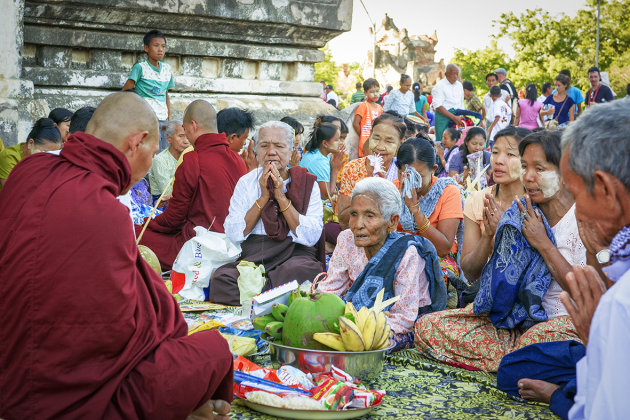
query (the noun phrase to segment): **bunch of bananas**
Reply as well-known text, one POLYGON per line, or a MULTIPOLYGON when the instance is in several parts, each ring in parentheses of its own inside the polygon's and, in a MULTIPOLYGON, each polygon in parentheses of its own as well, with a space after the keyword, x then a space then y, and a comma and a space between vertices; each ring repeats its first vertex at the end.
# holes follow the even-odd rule
POLYGON ((383 302, 384 288, 377 295, 374 306, 370 309, 363 307, 357 312, 352 302, 347 302, 344 315, 339 317, 339 334, 327 332, 313 334, 313 339, 326 346, 338 351, 365 351, 381 349, 389 347, 392 333, 386 318, 382 310, 398 300, 399 296, 394 297, 383 302))

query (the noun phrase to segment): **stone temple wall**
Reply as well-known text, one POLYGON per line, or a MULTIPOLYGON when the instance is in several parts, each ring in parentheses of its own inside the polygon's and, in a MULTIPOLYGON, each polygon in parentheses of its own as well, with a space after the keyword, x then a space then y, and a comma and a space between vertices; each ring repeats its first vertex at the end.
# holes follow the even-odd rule
POLYGON ((181 116, 186 105, 195 99, 207 99, 219 109, 233 105, 251 109, 260 122, 290 114, 306 123, 317 113, 330 113, 334 110, 319 99, 321 85, 314 81, 314 63, 323 60, 323 53, 317 49, 351 26, 352 0, 64 0, 30 1, 0 0, 0 7, 6 6, 15 19, 8 19, 10 30, 0 28, 0 35, 7 31, 8 41, 0 50, 9 54, 9 63, 0 63, 0 136, 6 145, 23 141, 34 120, 46 116, 51 108, 64 107, 74 110, 85 105, 96 105, 107 94, 121 89, 134 63, 145 58, 142 37, 148 30, 158 29, 165 33, 167 40, 166 60, 174 70, 176 87, 169 91, 174 119, 181 116))

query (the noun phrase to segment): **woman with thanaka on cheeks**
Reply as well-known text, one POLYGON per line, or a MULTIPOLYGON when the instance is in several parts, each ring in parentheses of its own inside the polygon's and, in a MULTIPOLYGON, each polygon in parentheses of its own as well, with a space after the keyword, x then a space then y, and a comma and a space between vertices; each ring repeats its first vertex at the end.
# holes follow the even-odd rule
MULTIPOLYGON (((463 216, 461 192, 453 179, 449 177, 439 178, 432 175, 437 167, 435 163, 435 152, 430 142, 420 138, 411 138, 404 142, 397 154, 397 165, 401 171, 402 193, 404 197, 404 205, 401 213, 400 230, 426 238, 435 246, 445 283, 448 281, 449 273, 459 277, 458 254, 461 250, 461 241, 463 233, 463 216)), ((457 294, 453 293, 447 304, 448 307, 454 308, 457 304, 457 294)))
POLYGON ((562 184, 559 171, 560 150, 560 133, 556 131, 541 131, 528 135, 519 145, 524 186, 527 192, 524 202, 518 200, 505 211, 497 226, 493 251, 480 276, 480 288, 473 303, 463 308, 429 314, 419 319, 415 327, 416 341, 419 351, 440 361, 462 363, 485 371, 496 372, 503 357, 507 354, 534 343, 580 339, 572 321, 560 299, 566 276, 574 265, 586 265, 586 250, 580 238, 575 212, 574 200, 562 184))
POLYGON ((472 283, 477 280, 492 251, 496 229, 503 212, 511 206, 515 197, 522 198, 525 193, 521 180, 521 162, 518 147, 522 139, 532 131, 522 128, 511 126, 500 131, 496 134, 491 156, 491 163, 494 174, 495 185, 473 193, 467 198, 464 207, 464 238, 461 259, 461 267, 467 280, 472 283))
POLYGON ((372 155, 351 161, 345 165, 342 172, 337 207, 337 212, 342 230, 348 228, 350 199, 354 187, 358 181, 369 176, 379 176, 397 184, 398 180, 398 169, 395 163, 396 154, 403 141, 406 130, 406 126, 402 118, 385 113, 375 119, 369 139, 369 149, 372 155))

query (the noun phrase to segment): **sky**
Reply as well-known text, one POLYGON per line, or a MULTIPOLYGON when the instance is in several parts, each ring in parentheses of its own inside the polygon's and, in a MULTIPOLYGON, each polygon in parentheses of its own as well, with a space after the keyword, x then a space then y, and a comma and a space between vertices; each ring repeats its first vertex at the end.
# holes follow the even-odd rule
MULTIPOLYGON (((575 16, 578 10, 586 7, 586 0, 504 0, 500 1, 486 0, 363 0, 372 19, 379 27, 386 13, 392 18, 399 29, 407 28, 409 35, 432 34, 437 29, 438 41, 436 48, 436 62, 443 58, 448 62, 453 56, 455 48, 471 50, 482 49, 490 43, 492 35, 499 31, 492 26, 492 21, 498 19, 502 13, 512 11, 518 15, 528 9, 542 8, 554 15, 564 13, 570 16, 575 16)), ((354 0, 352 30, 342 34, 329 42, 334 61, 338 63, 364 62, 373 38, 369 34, 370 22, 359 0, 354 0)), ((509 55, 514 53, 507 39, 498 43, 509 55)))

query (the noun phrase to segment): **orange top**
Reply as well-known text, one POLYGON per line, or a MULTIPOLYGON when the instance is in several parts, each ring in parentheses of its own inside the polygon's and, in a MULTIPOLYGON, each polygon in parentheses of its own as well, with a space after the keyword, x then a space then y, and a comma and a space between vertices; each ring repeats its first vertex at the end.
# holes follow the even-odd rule
MULTIPOLYGON (((461 194, 459 188, 456 186, 451 184, 446 186, 442 194, 437 201, 434 211, 428 218, 429 221, 433 227, 437 229, 437 225, 441 220, 455 218, 461 220, 463 219, 463 212, 461 194)), ((452 254, 457 252, 457 244, 455 239, 452 246, 451 250, 452 254)), ((431 188, 438 179, 435 175, 432 179, 431 188)), ((415 232, 407 232, 409 233, 418 234, 415 232)), ((399 225, 399 230, 403 230, 399 225)))
POLYGON ((361 130, 360 135, 358 150, 358 156, 363 158, 363 147, 365 142, 370 136, 373 122, 377 117, 383 113, 383 108, 379 105, 375 103, 376 107, 371 107, 367 100, 366 100, 357 107, 355 111, 355 115, 359 115, 361 118, 360 126, 361 130))
MULTIPOLYGON (((357 182, 369 176, 366 165, 367 158, 363 157, 351 161, 345 164, 341 173, 340 180, 340 186, 339 193, 350 197, 357 182)), ((395 179, 392 183, 399 189, 399 180, 395 179)))

